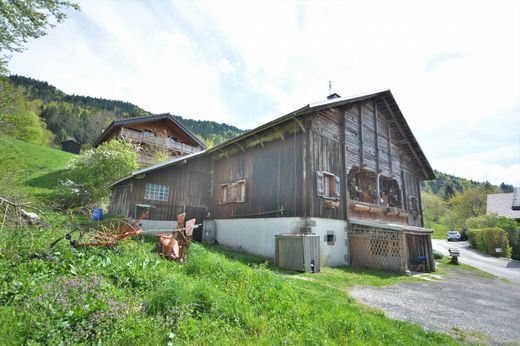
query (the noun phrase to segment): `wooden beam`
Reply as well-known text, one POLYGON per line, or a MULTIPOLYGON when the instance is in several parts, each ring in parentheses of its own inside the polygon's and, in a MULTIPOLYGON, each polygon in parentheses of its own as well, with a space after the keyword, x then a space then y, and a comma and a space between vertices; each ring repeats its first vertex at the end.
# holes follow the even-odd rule
POLYGON ((364 167, 364 163, 363 146, 363 135, 362 118, 362 114, 361 105, 359 102, 358 107, 358 127, 359 137, 360 165, 360 169, 364 167))
POLYGON ((390 127, 387 123, 387 139, 388 151, 389 167, 391 174, 392 178, 393 176, 393 162, 392 153, 391 136, 391 132, 390 127))
POLYGON ((285 139, 283 131, 280 130, 280 129, 275 126, 273 126, 273 128, 278 135, 279 135, 282 140, 286 140, 285 139))
POLYGON ((244 147, 237 142, 233 143, 238 146, 242 151, 242 152, 246 152, 245 151, 244 147))
MULTIPOLYGON (((414 149, 411 144, 407 139, 406 142, 416 161, 419 166, 421 167, 425 177, 428 177, 426 170, 422 164, 421 160, 418 157, 414 149)), ((388 103, 385 98, 382 98, 385 105, 393 119, 397 121, 397 117, 396 117, 388 103)), ((401 127, 397 123, 397 128, 405 140, 407 137, 404 133, 401 127)))
POLYGON ((376 163, 376 172, 379 173, 380 171, 380 152, 379 148, 378 127, 378 118, 377 105, 375 101, 373 102, 374 112, 374 125, 375 143, 376 163))
POLYGON ((340 133, 340 143, 341 147, 340 160, 340 165, 341 169, 340 174, 340 197, 341 203, 340 205, 341 211, 340 215, 342 215, 344 220, 346 220, 348 215, 347 201, 347 188, 348 184, 347 179, 347 172, 346 141, 346 111, 341 112, 340 133))
POLYGON ((304 134, 306 132, 305 128, 303 124, 300 120, 295 117, 292 119, 298 124, 304 134))
POLYGON ((264 147, 264 144, 260 137, 259 137, 255 134, 253 134, 253 137, 258 140, 261 146, 264 147))

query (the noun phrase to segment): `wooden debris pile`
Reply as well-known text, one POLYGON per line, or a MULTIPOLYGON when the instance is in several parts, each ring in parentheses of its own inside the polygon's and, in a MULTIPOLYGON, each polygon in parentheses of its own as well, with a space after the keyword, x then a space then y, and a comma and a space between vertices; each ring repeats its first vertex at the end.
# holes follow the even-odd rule
POLYGON ((6 198, 0 196, 0 231, 2 231, 5 226, 16 228, 22 227, 28 225, 38 225, 41 227, 45 227, 46 225, 42 217, 44 213, 27 203, 17 203, 6 198), (34 211, 38 212, 39 214, 35 213, 34 211))

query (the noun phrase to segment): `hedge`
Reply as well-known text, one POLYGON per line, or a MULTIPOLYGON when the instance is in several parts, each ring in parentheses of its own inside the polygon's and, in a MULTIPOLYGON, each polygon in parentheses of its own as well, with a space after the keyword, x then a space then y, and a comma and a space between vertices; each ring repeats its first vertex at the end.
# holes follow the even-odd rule
POLYGON ((496 255, 496 248, 502 248, 502 257, 510 257, 511 251, 508 239, 508 235, 506 231, 500 228, 483 228, 481 229, 471 229, 469 232, 469 240, 472 247, 484 253, 492 255, 496 255))

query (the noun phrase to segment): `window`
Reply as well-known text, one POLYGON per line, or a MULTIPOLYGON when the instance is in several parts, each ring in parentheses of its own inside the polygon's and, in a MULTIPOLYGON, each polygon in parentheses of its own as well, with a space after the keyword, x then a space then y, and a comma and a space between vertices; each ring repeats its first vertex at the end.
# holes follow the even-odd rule
POLYGON ((239 181, 220 185, 218 193, 218 199, 219 203, 234 203, 232 202, 238 203, 245 202, 246 194, 246 180, 241 180, 239 181))
POLYGON ((409 199, 409 211, 413 213, 418 213, 419 210, 418 205, 418 201, 416 197, 414 196, 410 196, 409 199))
POLYGON ((166 201, 168 200, 169 192, 169 187, 165 185, 155 184, 146 184, 145 186, 145 190, 144 199, 147 200, 166 201))
POLYGON ((317 185, 317 192, 318 196, 321 196, 327 198, 331 198, 336 199, 340 197, 340 178, 330 173, 322 171, 316 171, 317 185))
POLYGON ((334 231, 327 231, 327 234, 325 236, 325 241, 326 241, 328 245, 334 245, 336 241, 336 235, 335 237, 334 231))

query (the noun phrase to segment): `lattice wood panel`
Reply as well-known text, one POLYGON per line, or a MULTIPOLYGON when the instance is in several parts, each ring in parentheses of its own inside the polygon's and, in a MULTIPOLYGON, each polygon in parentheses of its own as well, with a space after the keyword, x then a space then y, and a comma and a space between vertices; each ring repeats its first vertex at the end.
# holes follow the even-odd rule
POLYGON ((406 269, 405 250, 403 242, 403 232, 361 225, 351 224, 351 228, 349 232, 350 253, 351 263, 354 266, 358 266, 379 269, 402 272, 406 269))

